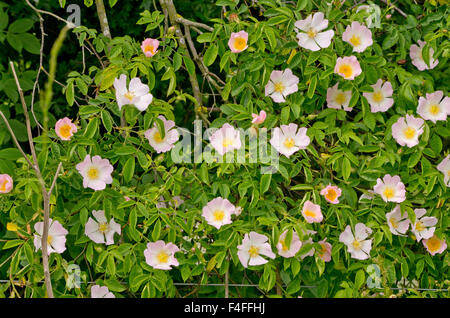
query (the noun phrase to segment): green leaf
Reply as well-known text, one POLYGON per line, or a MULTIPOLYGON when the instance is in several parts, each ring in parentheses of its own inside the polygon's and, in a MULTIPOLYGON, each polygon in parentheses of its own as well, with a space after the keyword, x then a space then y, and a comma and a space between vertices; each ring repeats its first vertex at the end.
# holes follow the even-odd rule
POLYGON ((105 283, 107 287, 108 287, 110 291, 117 292, 122 292, 127 289, 125 285, 120 283, 118 280, 114 279, 107 279, 109 280, 105 280, 105 283))
POLYGON ((203 58, 204 62, 207 67, 214 63, 214 62, 216 59, 218 52, 218 46, 214 44, 211 44, 211 45, 206 51, 203 58))
POLYGON ((193 61, 188 57, 187 56, 183 56, 184 65, 185 65, 187 70, 190 75, 194 75, 195 73, 195 65, 193 61))
POLYGON ((273 28, 269 27, 265 27, 264 31, 267 37, 270 46, 272 51, 273 51, 276 49, 277 45, 276 37, 273 28))
POLYGON ((14 148, 8 148, 0 150, 0 159, 4 159, 14 161, 22 157, 22 155, 20 151, 18 149, 14 148))
POLYGON ((9 29, 8 27, 8 32, 17 33, 22 33, 26 32, 30 29, 31 29, 34 23, 34 21, 30 19, 28 19, 24 18, 26 19, 19 19, 10 24, 9 29))
POLYGON ((345 157, 343 157, 342 164, 342 174, 345 181, 347 181, 350 176, 351 172, 351 164, 349 160, 345 157))
POLYGON ((67 103, 71 106, 73 105, 74 101, 74 87, 72 79, 67 85, 66 88, 65 95, 67 103))
POLYGON ((91 139, 93 138, 98 130, 99 122, 99 118, 95 117, 91 119, 85 130, 84 135, 86 138, 91 139))
POLYGON ((24 243, 24 241, 22 240, 17 239, 15 240, 8 240, 3 247, 3 250, 15 247, 24 243))
POLYGON ((135 160, 134 156, 131 156, 126 162, 124 166, 122 171, 124 178, 125 183, 129 183, 132 179, 134 174, 135 168, 135 160))
POLYGON ((101 117, 103 125, 108 132, 111 132, 112 130, 113 124, 113 120, 108 110, 102 110, 101 115, 101 117))
POLYGON ((157 222, 155 222, 154 227, 152 233, 152 237, 153 241, 157 241, 159 239, 161 230, 161 224, 160 220, 157 220, 157 222))
POLYGON ((263 176, 262 174, 260 185, 260 194, 263 194, 269 189, 272 176, 272 174, 264 174, 263 176))
POLYGON ((310 80, 309 88, 308 89, 307 96, 308 98, 312 98, 314 95, 317 83, 317 77, 315 76, 313 76, 310 80))
POLYGON ((360 269, 356 274, 355 281, 355 290, 359 290, 363 285, 365 281, 365 275, 364 270, 360 269))
POLYGON ((418 151, 416 152, 415 152, 409 157, 408 162, 407 164, 408 168, 412 168, 416 166, 416 165, 419 161, 422 155, 423 154, 419 151, 418 151))

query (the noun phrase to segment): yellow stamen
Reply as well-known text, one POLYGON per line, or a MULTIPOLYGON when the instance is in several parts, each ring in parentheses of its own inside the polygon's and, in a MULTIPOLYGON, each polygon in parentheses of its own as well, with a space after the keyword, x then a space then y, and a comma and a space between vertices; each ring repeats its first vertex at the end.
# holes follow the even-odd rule
POLYGON ((353 70, 351 66, 348 64, 342 64, 339 68, 339 73, 343 74, 345 78, 349 78, 353 74, 353 70))
POLYGON ((415 227, 418 232, 421 232, 425 230, 425 228, 424 224, 420 221, 417 222, 415 227))
POLYGON ((259 255, 259 248, 252 245, 249 249, 248 252, 250 256, 251 257, 255 257, 259 255))
POLYGON ((274 84, 274 91, 279 93, 282 94, 284 92, 285 88, 284 84, 281 82, 279 82, 274 84))
POLYGON ((345 103, 346 99, 346 97, 344 93, 338 93, 335 98, 336 103, 341 105, 345 103))
POLYGON ((280 238, 280 243, 282 246, 282 250, 286 252, 287 250, 288 252, 288 248, 285 242, 285 240, 281 239, 280 238))
POLYGON ((356 240, 355 239, 352 243, 353 247, 358 250, 360 249, 362 245, 360 241, 356 240))
POLYGON ((134 92, 132 92, 128 91, 128 92, 124 94, 125 99, 126 98, 131 102, 133 99, 135 95, 134 92))
POLYGON ((109 228, 109 224, 107 223, 102 223, 100 224, 99 225, 99 231, 103 233, 104 233, 108 232, 109 228))
POLYGON ((316 213, 310 210, 306 210, 304 213, 305 216, 312 217, 316 217, 316 213))
POLYGON ((390 220, 390 222, 393 228, 396 229, 397 229, 399 225, 397 221, 398 220, 392 217, 390 220))
POLYGON ((89 168, 89 169, 87 173, 88 178, 91 179, 95 180, 99 178, 99 173, 100 175, 98 168, 94 167, 93 167, 89 168))
POLYGON ((157 254, 157 259, 159 263, 167 263, 169 259, 169 254, 168 254, 164 251, 160 251, 158 255, 157 254))
POLYGON ((235 38, 234 45, 235 50, 239 50, 240 51, 244 49, 245 49, 247 42, 244 38, 240 37, 236 37, 238 38, 235 38))
POLYGON ((355 46, 355 47, 360 45, 361 43, 361 38, 359 36, 353 35, 349 40, 350 43, 354 46, 355 46))
POLYGON ((72 134, 72 127, 70 125, 66 124, 66 125, 61 126, 59 130, 59 134, 64 138, 69 138, 72 134))
POLYGON ((336 199, 337 195, 336 191, 332 188, 328 190, 325 196, 329 201, 334 201, 336 199))
POLYGON ((382 101, 383 99, 383 94, 379 91, 375 92, 374 92, 372 97, 374 101, 378 103, 382 101))
POLYGON ((163 139, 160 134, 158 130, 154 135, 153 138, 156 143, 160 143, 164 140, 163 139))
POLYGON ((8 182, 8 180, 4 179, 2 183, 1 182, 0 191, 4 192, 5 190, 6 192, 6 186, 8 182))
POLYGON ((215 210, 213 213, 214 220, 219 222, 223 220, 225 215, 224 211, 222 210, 215 210))
POLYGON ((293 147, 294 147, 295 143, 293 139, 289 137, 285 139, 284 143, 283 143, 285 147, 289 149, 293 147))
POLYGON ((47 242, 50 246, 51 245, 53 241, 53 237, 49 234, 48 233, 47 242))
POLYGON ((153 54, 154 54, 154 48, 155 50, 154 46, 149 44, 150 45, 146 45, 144 50, 145 52, 149 52, 153 54))
POLYGON ((394 197, 395 192, 393 188, 391 187, 386 187, 384 191, 383 192, 384 195, 388 200, 394 197))
POLYGON ((227 148, 233 145, 234 142, 233 139, 225 138, 222 143, 223 148, 227 148))
POLYGON ((436 115, 440 112, 440 108, 439 105, 435 104, 434 104, 430 106, 429 111, 432 115, 436 115))
POLYGON ((310 28, 307 32, 308 37, 312 39, 316 37, 317 33, 318 32, 313 31, 315 30, 311 28, 311 30, 310 28))
POLYGON ((403 132, 405 137, 408 139, 412 139, 415 135, 416 131, 415 129, 411 127, 407 127, 403 132))
POLYGON ((429 251, 432 252, 438 251, 441 247, 441 241, 435 237, 434 236, 429 239, 428 240, 426 243, 427 246, 429 251))

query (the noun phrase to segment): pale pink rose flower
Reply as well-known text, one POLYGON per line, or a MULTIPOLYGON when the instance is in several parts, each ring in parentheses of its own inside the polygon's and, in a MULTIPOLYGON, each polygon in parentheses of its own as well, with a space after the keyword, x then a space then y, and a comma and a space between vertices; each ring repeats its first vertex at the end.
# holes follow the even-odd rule
POLYGON ((430 66, 427 65, 424 60, 422 54, 423 47, 425 46, 426 42, 419 40, 418 42, 419 46, 415 45, 417 44, 412 44, 410 47, 410 52, 409 54, 412 61, 412 64, 417 67, 420 71, 432 69, 436 67, 439 61, 438 60, 433 58, 434 50, 430 46, 429 53, 430 61, 430 66))
POLYGON ((124 198, 126 201, 130 201, 132 199, 130 197, 126 196, 124 196, 124 198))
POLYGON ((171 120, 167 120, 164 116, 161 115, 157 117, 164 122, 164 139, 161 135, 155 122, 154 127, 144 132, 144 136, 148 139, 150 145, 154 148, 157 153, 163 153, 168 151, 175 147, 175 143, 179 140, 179 133, 175 126, 175 122, 171 120))
POLYGON ((238 216, 242 213, 243 208, 239 206, 237 207, 236 208, 234 212, 235 215, 238 216))
MULTIPOLYGON (((57 253, 62 254, 66 249, 65 243, 66 241, 66 236, 68 232, 58 221, 54 221, 49 217, 49 225, 47 241, 47 251, 49 256, 52 253, 57 253)), ((41 248, 41 244, 44 226, 44 222, 37 222, 34 226, 36 233, 34 236, 34 242, 35 250, 37 251, 41 248)))
POLYGON ((141 45, 141 48, 146 57, 151 57, 155 55, 158 52, 159 42, 157 39, 155 39, 148 38, 144 40, 141 45))
POLYGON ((228 45, 230 49, 233 53, 238 53, 243 51, 247 49, 248 47, 247 43, 248 41, 248 33, 244 31, 239 31, 241 32, 233 33, 235 32, 232 33, 228 42, 228 45))
POLYGON ((91 288, 91 298, 115 298, 115 295, 111 292, 109 291, 108 287, 104 286, 94 285, 91 288))
MULTIPOLYGON (((302 246, 308 245, 314 243, 312 237, 312 236, 318 232, 311 230, 306 230, 306 234, 303 230, 303 236, 307 236, 308 237, 307 239, 302 241, 302 246)), ((315 252, 315 248, 313 246, 308 252, 300 255, 300 256, 302 260, 307 257, 311 257, 314 256, 315 252)))
POLYGON ((289 230, 285 230, 280 236, 278 242, 276 246, 278 250, 278 254, 283 257, 287 258, 294 257, 300 249, 302 245, 302 243, 299 239, 299 238, 298 234, 294 231, 292 233, 292 238, 289 246, 287 246, 286 241, 286 236, 289 230))
POLYGON ((242 148, 241 147, 240 132, 230 125, 226 123, 219 129, 212 134, 209 138, 211 144, 216 151, 222 156, 226 153, 233 150, 242 148))
POLYGON ((252 119, 253 117, 252 123, 256 125, 262 124, 265 121, 266 117, 266 112, 263 110, 261 110, 259 114, 260 115, 252 113, 252 119))
POLYGON ((341 57, 337 58, 336 65, 335 63, 334 73, 335 73, 343 77, 344 79, 349 80, 353 80, 354 78, 362 73, 362 70, 358 61, 356 57, 352 56, 348 57, 347 56, 342 58, 341 57))
POLYGON ((271 247, 266 236, 253 231, 245 234, 242 244, 237 246, 238 250, 237 254, 240 261, 242 265, 246 268, 250 265, 251 266, 261 265, 269 262, 260 255, 262 255, 274 259, 276 256, 272 251, 271 247))
POLYGON ((327 105, 328 108, 338 109, 342 109, 345 111, 352 111, 352 107, 348 107, 350 101, 352 96, 352 92, 351 90, 345 91, 338 89, 338 84, 337 82, 334 86, 327 89, 327 93, 326 97, 327 105))
POLYGON ((323 218, 321 211, 320 205, 315 204, 308 200, 304 204, 302 210, 302 214, 307 222, 308 223, 318 223, 322 222, 323 218))
POLYGON ((77 126, 74 124, 72 122, 68 117, 66 117, 62 119, 59 119, 56 123, 55 127, 55 131, 58 137, 65 141, 70 140, 73 135, 73 134, 77 132, 77 126))
POLYGON ((288 157, 289 157, 296 152, 301 149, 305 149, 310 143, 310 139, 307 135, 307 128, 302 127, 297 130, 298 127, 297 124, 291 123, 288 125, 282 125, 279 127, 274 128, 271 139, 270 140, 270 144, 280 153, 288 157))
POLYGON ((274 102, 278 103, 285 102, 285 98, 289 95, 299 90, 298 89, 299 78, 293 74, 291 69, 288 68, 282 71, 273 70, 271 74, 268 82, 265 87, 265 96, 270 96, 274 102))
POLYGON ((109 245, 114 244, 114 233, 121 234, 121 228, 120 224, 116 223, 113 218, 108 222, 105 216, 105 212, 101 210, 97 211, 93 210, 92 213, 95 219, 95 220, 90 217, 85 225, 85 235, 89 237, 94 243, 109 245))
POLYGON ((373 231, 362 223, 355 224, 355 231, 353 235, 350 225, 347 225, 344 232, 341 233, 339 237, 339 241, 343 243, 347 246, 349 252, 352 258, 363 260, 370 258, 370 253, 372 246, 372 239, 366 241, 366 239, 373 231))
POLYGON ((127 104, 135 106, 139 111, 143 111, 147 109, 150 103, 152 102, 153 96, 149 91, 149 87, 141 82, 141 80, 137 77, 132 78, 129 84, 129 88, 127 88, 127 76, 123 73, 120 77, 115 79, 114 84, 116 98, 118 105, 120 111, 122 106, 127 104))
POLYGON ((354 20, 351 25, 347 26, 347 27, 342 37, 343 41, 347 42, 353 46, 353 52, 357 52, 362 53, 365 49, 373 44, 372 35, 371 31, 365 26, 354 20))
POLYGON ((0 193, 8 193, 12 190, 13 186, 13 179, 7 174, 0 174, 0 193))
POLYGON ((83 187, 86 188, 88 187, 94 190, 103 190, 106 188, 106 184, 111 184, 113 180, 111 174, 114 169, 110 163, 108 159, 103 159, 97 155, 91 158, 90 155, 86 155, 85 159, 80 163, 76 165, 76 168, 83 178, 83 187))
POLYGON ((446 155, 448 156, 446 157, 438 164, 437 169, 438 170, 444 174, 444 182, 447 187, 450 187, 450 155, 446 155))
POLYGON ((393 176, 386 174, 383 179, 377 178, 377 182, 374 188, 374 192, 380 195, 385 202, 394 202, 399 203, 403 202, 406 198, 406 194, 405 185, 401 181, 400 177, 397 175, 393 176))
POLYGON ((321 250, 318 251, 318 255, 324 262, 328 262, 332 260, 331 259, 332 246, 330 243, 326 242, 326 238, 321 241, 320 241, 317 243, 321 246, 321 250))
POLYGON ((338 204, 339 202, 338 198, 340 197, 342 192, 340 188, 336 186, 333 186, 330 184, 320 191, 320 194, 324 196, 327 201, 333 204, 338 204))
POLYGON ((440 254, 444 252, 447 248, 447 245, 445 240, 444 239, 440 239, 435 235, 434 235, 428 239, 426 239, 422 240, 424 246, 431 255, 433 256, 436 254, 440 254))
POLYGON ((206 206, 203 207, 202 211, 202 215, 210 225, 214 226, 215 228, 220 229, 221 226, 232 223, 231 215, 235 213, 236 208, 229 200, 218 197, 208 202, 206 206))
POLYGON ((406 233, 409 228, 410 222, 409 218, 408 220, 408 215, 406 211, 402 213, 400 205, 396 205, 396 207, 390 212, 386 214, 387 223, 392 234, 401 236, 405 236, 406 233))
POLYGON ((422 95, 419 99, 417 110, 417 114, 419 114, 422 118, 426 120, 430 120, 434 123, 439 120, 446 121, 449 114, 450 116, 450 97, 444 97, 443 91, 437 91, 433 93, 427 93, 425 99, 422 95))
POLYGON ((328 20, 324 18, 324 14, 321 12, 317 12, 313 15, 309 15, 306 19, 296 21, 294 25, 296 27, 297 37, 299 46, 313 51, 317 51, 322 48, 326 48, 330 46, 332 39, 334 35, 334 31, 331 29, 327 31, 320 32, 328 27, 328 20))
POLYGON ((387 81, 383 83, 383 79, 379 79, 374 85, 371 85, 374 91, 372 92, 364 92, 363 95, 367 100, 370 104, 372 113, 381 112, 385 112, 393 106, 394 101, 392 97, 393 91, 391 83, 387 81))
POLYGON ((180 264, 175 257, 174 254, 180 250, 177 246, 172 243, 165 244, 165 242, 161 240, 152 243, 148 243, 147 247, 144 251, 144 255, 145 257, 146 263, 156 269, 169 270, 173 268, 170 266, 177 266, 180 264))
POLYGON ((406 114, 406 117, 400 117, 392 126, 392 137, 402 146, 413 147, 419 144, 419 137, 423 132, 424 120, 420 118, 416 118, 412 115, 406 114))
POLYGON ((427 213, 426 209, 414 209, 416 217, 415 223, 412 226, 411 230, 414 234, 418 243, 422 239, 428 239, 433 236, 436 227, 435 226, 439 220, 435 217, 423 216, 427 213))

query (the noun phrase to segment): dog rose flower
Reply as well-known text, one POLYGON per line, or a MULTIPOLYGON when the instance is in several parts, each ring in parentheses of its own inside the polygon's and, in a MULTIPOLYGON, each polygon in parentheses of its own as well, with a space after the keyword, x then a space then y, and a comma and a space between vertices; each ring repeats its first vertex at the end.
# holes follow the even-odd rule
POLYGON ((233 33, 235 32, 232 33, 228 42, 228 45, 230 49, 233 53, 239 53, 247 49, 248 48, 247 44, 248 40, 248 33, 244 31, 239 31, 241 32, 233 33))
POLYGON ((414 234, 418 243, 422 239, 427 239, 433 236, 435 230, 435 226, 439 220, 435 217, 424 216, 427 211, 421 208, 422 209, 414 209, 416 217, 415 223, 412 226, 411 230, 414 234))
POLYGON ((8 193, 12 190, 13 186, 13 179, 7 174, 0 174, 0 193, 8 193))
POLYGON ((121 234, 121 226, 115 222, 113 218, 108 222, 105 216, 105 212, 101 210, 97 211, 94 210, 92 213, 94 216, 95 220, 89 217, 88 221, 85 225, 85 234, 92 240, 96 243, 109 245, 114 244, 114 233, 121 234))
POLYGON ((342 39, 353 47, 353 52, 357 52, 362 53, 365 49, 373 44, 372 35, 371 31, 365 26, 354 20, 351 25, 347 26, 347 27, 343 34, 342 39))
POLYGON ((299 47, 300 46, 307 49, 313 51, 317 51, 322 48, 326 48, 330 46, 335 31, 331 30, 320 32, 328 27, 328 20, 324 19, 324 15, 322 12, 318 12, 313 15, 309 15, 306 19, 302 20, 296 21, 294 25, 297 29, 296 29, 299 47))
POLYGON ((209 137, 210 142, 214 149, 222 156, 226 153, 233 150, 242 148, 241 147, 240 132, 230 125, 226 123, 219 129, 209 137))
POLYGON ((392 234, 397 235, 404 236, 409 228, 410 222, 410 221, 406 212, 402 214, 401 210, 400 205, 396 205, 396 207, 390 212, 386 214, 386 217, 389 228, 392 234))
POLYGON ((260 265, 267 263, 268 261, 261 256, 262 255, 274 259, 276 256, 272 251, 271 247, 266 236, 252 231, 248 234, 246 233, 242 242, 242 244, 237 246, 238 250, 237 254, 240 261, 242 265, 246 268, 249 266, 260 265))
MULTIPOLYGON (((57 253, 62 254, 66 249, 65 244, 66 240, 66 236, 68 232, 58 221, 54 221, 49 217, 49 226, 47 240, 47 251, 49 256, 52 253, 57 253)), ((41 244, 44 226, 44 222, 37 222, 34 226, 36 233, 34 236, 34 245, 37 252, 41 248, 41 244)))
POLYGON ((323 216, 321 212, 321 209, 319 205, 315 204, 308 200, 304 203, 302 211, 302 214, 307 222, 308 223, 318 223, 322 222, 323 218, 323 216))
POLYGON ((232 223, 231 215, 235 213, 236 208, 229 200, 218 197, 208 202, 206 206, 202 209, 202 215, 207 221, 211 225, 219 229, 221 226, 232 223))
POLYGON ((91 158, 90 155, 86 155, 84 161, 76 165, 76 168, 83 178, 83 187, 86 188, 88 187, 94 190, 103 190, 106 188, 106 184, 111 184, 113 180, 112 179, 111 174, 114 169, 110 163, 108 159, 103 159, 97 155, 91 158))
POLYGON ((288 157, 289 157, 296 152, 301 149, 305 149, 310 143, 310 138, 306 134, 308 128, 302 127, 297 130, 298 127, 297 124, 291 123, 288 125, 282 125, 279 127, 274 128, 271 139, 270 140, 270 144, 280 153, 288 157))
POLYGON ((292 233, 292 238, 289 246, 287 246, 286 241, 286 236, 289 230, 285 230, 279 237, 279 238, 278 242, 276 246, 278 250, 278 254, 283 257, 287 258, 294 257, 296 254, 300 249, 302 245, 302 243, 299 239, 299 238, 298 234, 294 231, 292 233))
POLYGON ((446 155, 448 156, 445 158, 438 164, 437 169, 438 170, 444 174, 444 182, 447 187, 450 187, 450 155, 446 155))
POLYGON ((73 135, 73 134, 77 132, 77 126, 74 124, 72 122, 68 117, 66 117, 62 119, 59 119, 56 123, 55 127, 55 131, 58 137, 65 141, 70 140, 73 135))
POLYGON ((122 106, 127 104, 134 105, 139 111, 143 111, 147 109, 150 103, 152 102, 153 96, 149 91, 149 87, 141 82, 141 80, 137 77, 131 78, 128 89, 126 82, 127 76, 123 74, 117 79, 117 77, 114 82, 114 87, 116 91, 116 98, 118 105, 120 111, 122 106))
POLYGON ((437 91, 433 93, 427 94, 426 93, 426 97, 421 96, 418 103, 417 112, 423 119, 432 121, 434 123, 439 120, 443 121, 447 121, 447 116, 450 115, 450 98, 443 95, 443 91, 437 91))
POLYGON ((336 186, 333 186, 330 184, 321 190, 320 194, 324 196, 327 201, 333 204, 335 204, 339 203, 338 197, 339 198, 340 197, 342 192, 340 188, 336 186))
POLYGON ((109 291, 108 287, 104 286, 94 285, 91 288, 91 298, 115 298, 115 295, 111 292, 109 291))
POLYGON ((412 64, 417 67, 417 69, 421 71, 426 70, 432 69, 436 67, 439 61, 433 58, 434 51, 431 47, 429 48, 430 66, 427 65, 424 60, 422 55, 422 51, 426 43, 426 42, 419 40, 418 42, 419 46, 415 45, 417 44, 412 44, 410 47, 410 52, 409 54, 412 61, 412 64))
POLYGON ((293 74, 291 70, 288 68, 283 71, 278 71, 274 70, 271 74, 268 82, 265 87, 265 96, 270 96, 274 102, 278 103, 285 102, 285 97, 297 91, 298 91, 299 78, 293 74))
POLYGON ((158 52, 159 42, 157 39, 146 38, 142 43, 141 48, 146 57, 151 57, 155 55, 158 52))
POLYGON ((339 241, 343 243, 347 246, 349 252, 352 258, 363 260, 370 258, 370 253, 372 246, 372 239, 366 241, 366 239, 372 232, 372 230, 362 223, 355 224, 355 231, 353 235, 350 225, 347 225, 344 232, 339 235, 339 241))
POLYGON ((445 240, 444 239, 440 239, 435 235, 434 235, 428 239, 421 240, 424 246, 431 255, 433 256, 436 254, 440 254, 446 250, 447 249, 447 245, 445 240))
POLYGON ((150 129, 145 132, 144 135, 148 140, 150 145, 154 148, 157 153, 161 153, 166 152, 172 149, 175 145, 179 138, 179 133, 177 130, 172 128, 175 127, 175 122, 171 120, 167 120, 164 116, 161 115, 157 117, 162 120, 164 124, 164 137, 163 139, 155 123, 153 128, 150 129))
POLYGON ((167 245, 164 241, 160 240, 153 243, 148 243, 147 247, 144 251, 144 255, 145 257, 146 263, 156 269, 169 270, 173 268, 170 266, 177 266, 180 264, 175 257, 174 254, 180 250, 177 246, 172 243, 167 243, 167 245))
POLYGON ((402 146, 412 147, 416 146, 419 142, 419 137, 423 132, 424 120, 420 118, 416 118, 412 115, 406 114, 406 117, 400 117, 392 126, 392 137, 402 146))
POLYGON ((401 182, 400 177, 396 175, 392 177, 391 175, 387 174, 383 178, 383 180, 377 177, 377 183, 374 187, 374 192, 380 195, 385 202, 394 202, 399 203, 403 202, 406 198, 405 193, 406 195, 405 185, 401 182))
POLYGON ((383 83, 383 79, 379 79, 375 84, 370 86, 374 89, 374 92, 364 92, 363 95, 367 100, 370 104, 372 113, 381 112, 386 112, 390 108, 391 108, 394 102, 393 98, 391 98, 393 91, 391 83, 387 81, 383 83))
POLYGON ((356 57, 352 56, 348 57, 347 56, 342 58, 341 57, 337 58, 336 65, 335 63, 334 73, 335 73, 343 77, 344 79, 349 80, 353 80, 354 78, 362 73, 362 70, 358 61, 356 57))
POLYGON ((350 100, 352 96, 352 92, 351 90, 345 91, 338 89, 338 84, 337 82, 334 86, 327 89, 327 93, 326 97, 327 105, 328 108, 341 109, 345 111, 352 111, 352 107, 348 107, 350 100))

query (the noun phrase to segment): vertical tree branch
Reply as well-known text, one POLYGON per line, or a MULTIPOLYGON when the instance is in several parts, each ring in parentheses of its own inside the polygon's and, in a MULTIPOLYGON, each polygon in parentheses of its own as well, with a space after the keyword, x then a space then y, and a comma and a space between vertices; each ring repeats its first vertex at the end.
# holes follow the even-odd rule
POLYGON ((97 11, 101 28, 103 35, 108 38, 111 39, 111 35, 108 22, 104 4, 103 1, 104 0, 95 0, 97 11))

